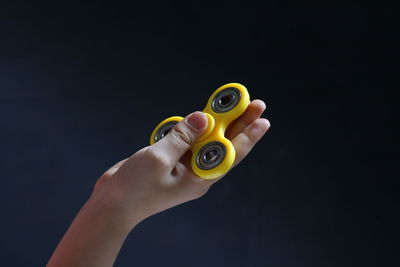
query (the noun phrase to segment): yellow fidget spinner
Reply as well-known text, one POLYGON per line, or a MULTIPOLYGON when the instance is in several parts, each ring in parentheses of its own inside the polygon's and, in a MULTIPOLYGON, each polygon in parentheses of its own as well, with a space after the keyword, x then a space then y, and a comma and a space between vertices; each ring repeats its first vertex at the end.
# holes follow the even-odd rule
MULTIPOLYGON (((225 136, 225 131, 231 122, 238 118, 246 109, 250 102, 250 97, 246 88, 242 85, 238 83, 230 83, 222 86, 215 91, 210 97, 205 108, 202 112, 207 116, 208 124, 206 131, 200 136, 190 150, 192 151, 191 166, 194 173, 204 179, 214 179, 228 172, 234 163, 235 155, 235 150, 231 142, 225 136)), ((174 116, 164 120, 156 126, 151 135, 150 140, 151 145, 163 138, 175 125, 185 118, 178 116, 174 116)))

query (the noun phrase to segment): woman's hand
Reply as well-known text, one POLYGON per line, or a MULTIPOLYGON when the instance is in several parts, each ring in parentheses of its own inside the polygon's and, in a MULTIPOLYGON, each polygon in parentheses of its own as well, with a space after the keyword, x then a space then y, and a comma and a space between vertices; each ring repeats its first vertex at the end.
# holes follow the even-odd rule
MULTIPOLYGON (((211 185, 223 177, 211 180, 201 179, 192 172, 190 164, 191 153, 190 148, 207 127, 207 119, 202 112, 194 112, 176 125, 163 139, 156 143, 140 150, 127 159, 123 160, 112 167, 97 181, 92 197, 103 198, 109 198, 118 210, 127 215, 128 225, 130 221, 132 227, 139 221, 158 212, 191 200, 198 198, 207 192, 211 185)), ((226 137, 230 139, 236 150, 235 166, 245 157, 270 127, 269 121, 260 117, 265 108, 264 102, 260 100, 254 100, 240 117, 232 123, 226 133, 226 137)))
MULTIPOLYGON (((161 140, 153 145, 144 148, 112 167, 99 178, 89 199, 82 208, 58 245, 47 266, 51 267, 72 266, 76 267, 85 266, 107 267, 112 266, 125 239, 134 226, 147 217, 161 211, 201 196, 206 193, 210 186, 220 179, 206 180, 199 178, 192 172, 190 164, 190 147, 206 128, 207 120, 204 114, 196 111, 180 122, 161 140)), ((266 105, 260 100, 254 100, 239 118, 232 123, 226 133, 226 137, 230 139, 236 151, 235 166, 245 157, 265 133, 270 125, 267 119, 259 119, 266 105)))

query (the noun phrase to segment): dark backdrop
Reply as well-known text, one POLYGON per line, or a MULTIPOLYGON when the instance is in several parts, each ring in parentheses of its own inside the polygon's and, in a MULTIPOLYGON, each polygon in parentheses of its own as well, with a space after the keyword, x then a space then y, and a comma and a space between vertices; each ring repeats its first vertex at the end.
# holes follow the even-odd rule
POLYGON ((262 6, 246 6, 240 2, 218 3, 203 6, 189 4, 155 8, 123 4, 60 4, 55 1, 43 5, 15 2, 0 7, 0 141, 1 179, 0 196, 1 266, 43 266, 81 206, 87 199, 97 178, 110 166, 148 144, 149 135, 158 122, 171 115, 185 115, 203 108, 210 94, 225 82, 239 82, 247 86, 252 98, 262 98, 267 104, 265 115, 272 123, 271 129, 243 163, 209 191, 206 196, 149 218, 132 231, 117 260, 116 266, 383 266, 398 260, 397 218, 398 214, 396 164, 398 159, 395 129, 398 120, 394 113, 396 87, 391 78, 399 70, 394 67, 398 31, 394 25, 394 8, 377 6, 360 1, 304 3, 300 1, 268 1, 262 6))

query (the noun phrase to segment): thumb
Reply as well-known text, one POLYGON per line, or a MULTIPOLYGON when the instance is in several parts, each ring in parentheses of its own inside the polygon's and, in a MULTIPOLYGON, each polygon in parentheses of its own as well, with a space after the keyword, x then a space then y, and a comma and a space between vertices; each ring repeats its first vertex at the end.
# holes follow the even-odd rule
POLYGON ((187 116, 184 120, 183 120, 176 124, 165 137, 158 142, 153 145, 153 149, 157 150, 162 156, 167 158, 175 164, 190 148, 205 130, 208 122, 207 118, 204 113, 197 111, 187 116))

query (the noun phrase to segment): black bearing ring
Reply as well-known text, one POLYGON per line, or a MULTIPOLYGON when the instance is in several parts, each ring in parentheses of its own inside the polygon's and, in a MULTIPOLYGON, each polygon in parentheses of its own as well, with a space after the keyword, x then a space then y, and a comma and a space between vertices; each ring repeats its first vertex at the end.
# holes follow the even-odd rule
POLYGON ((204 170, 208 170, 213 168, 219 165, 224 159, 226 155, 226 148, 224 144, 220 142, 215 141, 207 144, 201 148, 196 157, 196 163, 199 168, 204 170))
POLYGON ((157 142, 166 136, 171 129, 179 122, 177 121, 169 121, 161 126, 157 131, 154 137, 154 141, 157 142))
POLYGON ((211 104, 211 106, 214 112, 219 113, 223 113, 227 112, 231 110, 239 103, 241 96, 241 91, 234 87, 230 87, 224 89, 217 93, 217 94, 214 98, 211 104))

